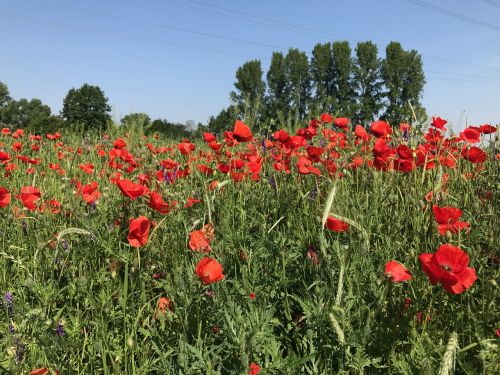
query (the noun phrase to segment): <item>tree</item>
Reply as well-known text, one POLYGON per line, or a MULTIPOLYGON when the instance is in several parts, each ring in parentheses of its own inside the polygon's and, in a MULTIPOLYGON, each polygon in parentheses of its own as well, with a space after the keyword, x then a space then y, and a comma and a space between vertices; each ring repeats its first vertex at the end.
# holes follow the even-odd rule
POLYGON ((285 60, 284 55, 280 52, 273 52, 272 58, 270 66, 266 76, 269 95, 267 99, 267 118, 276 118, 280 113, 283 114, 287 113, 289 106, 289 86, 287 85, 287 81, 285 69, 285 60))
POLYGON ((425 117, 425 111, 420 102, 421 97, 425 83, 425 79, 421 57, 415 50, 407 51, 403 50, 401 44, 397 42, 391 42, 386 48, 386 56, 382 63, 382 75, 386 89, 387 107, 383 117, 385 120, 394 125, 404 122, 410 122, 413 116, 412 107, 420 117, 425 117))
POLYGON ((265 87, 265 83, 262 78, 263 72, 261 66, 261 62, 258 60, 248 61, 236 71, 236 81, 234 84, 236 91, 231 91, 231 99, 237 104, 239 111, 239 115, 243 116, 248 124, 254 124, 255 121, 259 119, 259 112, 264 100, 265 87))
POLYGON ((150 125, 151 121, 150 117, 145 113, 130 113, 132 114, 125 115, 121 120, 121 125, 125 127, 146 127, 150 125))
POLYGON ((335 101, 335 111, 342 115, 342 116, 351 117, 353 113, 353 104, 355 100, 355 93, 353 81, 353 61, 351 55, 351 49, 348 41, 337 41, 332 44, 333 82, 335 101))
POLYGON ((0 81, 0 108, 5 107, 12 99, 10 96, 10 94, 7 85, 0 81))
POLYGON ((358 43, 356 49, 356 56, 354 70, 354 85, 356 89, 357 101, 357 105, 355 117, 355 121, 359 123, 366 124, 374 120, 379 114, 383 106, 383 82, 381 79, 380 65, 381 63, 378 57, 378 49, 376 45, 370 41, 358 43))
POLYGON ((286 56, 284 62, 286 82, 288 88, 287 93, 289 94, 288 103, 290 110, 295 113, 296 120, 302 120, 305 118, 311 98, 311 80, 308 57, 305 52, 302 52, 297 49, 290 48, 286 56))
POLYGON ((334 80, 332 44, 328 43, 322 44, 318 43, 313 47, 311 62, 311 75, 315 91, 315 102, 318 106, 320 111, 332 112, 333 110, 332 101, 335 94, 335 88, 333 84, 334 80))
POLYGON ((74 88, 70 89, 63 102, 63 108, 61 112, 62 117, 70 124, 83 124, 85 130, 94 129, 105 128, 110 117, 109 113, 111 109, 108 104, 108 100, 105 96, 103 91, 97 86, 92 86, 85 83, 81 88, 77 89, 74 88))
POLYGON ((0 112, 0 121, 13 127, 20 128, 24 128, 28 127, 32 128, 37 126, 51 115, 50 107, 42 103, 41 100, 35 98, 29 101, 25 98, 18 100, 11 100, 0 112))
POLYGON ((208 121, 208 127, 209 131, 216 134, 220 134, 227 130, 231 130, 237 118, 237 109, 235 106, 231 106, 226 109, 221 110, 217 116, 211 116, 208 121))
POLYGON ((191 134, 185 127, 183 124, 173 123, 163 119, 156 119, 145 129, 147 134, 156 134, 154 133, 162 134, 164 137, 172 139, 179 140, 183 138, 189 137, 191 134))

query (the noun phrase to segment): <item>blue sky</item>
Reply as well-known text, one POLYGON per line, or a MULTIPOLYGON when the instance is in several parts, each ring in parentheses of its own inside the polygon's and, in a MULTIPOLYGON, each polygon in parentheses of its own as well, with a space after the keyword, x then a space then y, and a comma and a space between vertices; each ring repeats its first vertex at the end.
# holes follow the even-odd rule
POLYGON ((151 117, 183 122, 190 120, 203 122, 229 104, 229 93, 233 88, 235 70, 247 60, 260 58, 266 72, 273 51, 296 47, 310 54, 315 43, 337 40, 350 40, 353 49, 357 41, 371 40, 378 44, 381 56, 389 40, 400 41, 405 49, 416 49, 422 54, 427 78, 423 99, 429 115, 437 114, 449 119, 456 131, 464 127, 466 117, 469 124, 500 123, 500 0, 439 0, 435 1, 387 0, 294 1, 184 0, 42 0, 0 0, 0 33, 3 37, 0 61, 0 80, 7 84, 14 98, 39 98, 56 113, 60 111, 64 97, 69 89, 87 83, 98 85, 105 91, 117 120, 129 112, 147 112, 151 117), (466 22, 415 4, 432 3, 440 7, 473 18, 466 22), (218 38, 206 34, 223 36, 218 38))

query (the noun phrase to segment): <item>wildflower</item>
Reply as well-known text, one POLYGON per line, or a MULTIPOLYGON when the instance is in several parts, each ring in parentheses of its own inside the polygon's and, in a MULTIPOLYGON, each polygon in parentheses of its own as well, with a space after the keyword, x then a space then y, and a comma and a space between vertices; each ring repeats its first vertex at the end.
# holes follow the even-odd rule
POLYGON ((5 293, 4 297, 7 309, 8 315, 13 315, 13 296, 12 292, 9 292, 9 291, 5 293))
POLYGON ((141 216, 136 219, 132 220, 129 225, 129 233, 127 238, 130 245, 134 247, 138 247, 145 246, 148 241, 149 232, 150 228, 150 222, 145 216, 141 216))
POLYGON ((435 254, 423 253, 419 257, 423 272, 427 274, 432 285, 439 283, 449 292, 455 294, 460 294, 473 285, 477 278, 476 273, 474 268, 468 267, 469 260, 469 256, 459 248, 449 244, 444 244, 439 247, 435 254))
POLYGON ((64 329, 63 322, 61 321, 59 321, 56 327, 56 334, 61 337, 65 336, 66 334, 65 330, 64 329))
POLYGON ((400 282, 407 281, 412 279, 412 275, 402 264, 395 260, 390 260, 392 261, 387 262, 385 266, 385 274, 389 279, 390 281, 395 282, 400 282))
POLYGON ((249 298, 252 300, 254 300, 256 296, 255 293, 251 292, 249 295, 249 298))
POLYGON ((201 230, 195 230, 190 233, 190 235, 189 246, 191 250, 196 251, 204 252, 205 253, 209 253, 211 250, 210 243, 204 232, 201 230))
POLYGON ((325 226, 330 230, 338 233, 348 231, 349 227, 349 224, 341 220, 335 218, 331 216, 329 216, 326 221, 325 226))
POLYGON ((196 267, 195 272, 203 283, 206 285, 222 280, 224 278, 222 265, 214 258, 205 257, 199 261, 196 267))
POLYGON ((173 311, 173 304, 171 300, 165 297, 160 297, 157 302, 157 304, 156 311, 154 315, 154 319, 157 319, 158 315, 158 313, 161 313, 164 317, 168 308, 169 311, 173 311))
POLYGON ((239 120, 236 120, 234 127, 233 134, 234 138, 238 141, 241 142, 249 142, 253 140, 253 135, 250 129, 246 124, 239 120))
POLYGON ((20 200, 21 200, 24 207, 31 211, 35 211, 37 201, 39 200, 41 196, 41 192, 36 188, 32 186, 25 186, 21 188, 21 192, 16 197, 20 200))
POLYGON ((0 208, 6 207, 9 204, 11 200, 11 196, 8 190, 4 187, 0 186, 0 208))
POLYGON ((448 230, 452 233, 457 233, 462 229, 466 229, 470 227, 470 224, 467 222, 461 222, 457 220, 462 216, 462 212, 460 209, 453 207, 438 207, 437 205, 433 205, 433 210, 434 216, 438 224, 438 230, 441 235, 445 235, 448 230))
POLYGON ((249 375, 256 375, 260 372, 261 368, 259 365, 253 362, 249 365, 249 372, 248 370, 249 375))

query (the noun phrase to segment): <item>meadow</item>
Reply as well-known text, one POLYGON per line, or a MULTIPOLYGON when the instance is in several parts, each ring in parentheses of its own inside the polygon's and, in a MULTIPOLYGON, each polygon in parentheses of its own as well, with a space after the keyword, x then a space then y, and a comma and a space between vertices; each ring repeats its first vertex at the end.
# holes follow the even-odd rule
POLYGON ((448 135, 446 121, 436 117, 425 130, 405 124, 393 126, 378 120, 366 128, 350 125, 349 120, 324 114, 292 131, 282 129, 259 137, 239 120, 223 134, 204 133, 203 138, 172 142, 157 136, 145 136, 142 128, 112 128, 105 134, 32 134, 4 128, 0 135, 0 371, 15 374, 493 374, 500 374, 499 205, 499 134, 495 126, 470 126, 457 136, 448 135))

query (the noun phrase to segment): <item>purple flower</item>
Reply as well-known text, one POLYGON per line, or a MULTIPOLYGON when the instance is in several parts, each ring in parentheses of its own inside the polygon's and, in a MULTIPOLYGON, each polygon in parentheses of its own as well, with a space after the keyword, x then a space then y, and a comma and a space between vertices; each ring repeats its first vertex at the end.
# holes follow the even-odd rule
POLYGON ((61 337, 65 336, 66 334, 66 333, 62 324, 61 321, 59 321, 56 328, 56 334, 61 337))
POLYGON ((6 292, 4 296, 6 304, 8 314, 11 315, 13 315, 13 296, 11 292, 6 292))
POLYGON ((274 176, 272 176, 268 178, 268 180, 270 184, 274 191, 275 189, 276 191, 276 180, 274 176))

